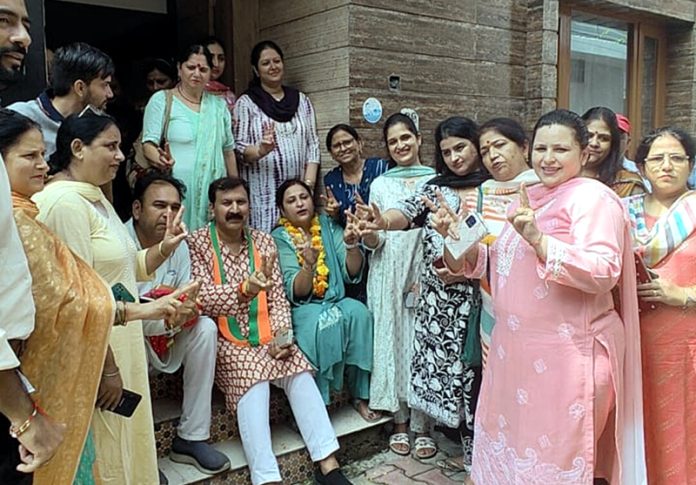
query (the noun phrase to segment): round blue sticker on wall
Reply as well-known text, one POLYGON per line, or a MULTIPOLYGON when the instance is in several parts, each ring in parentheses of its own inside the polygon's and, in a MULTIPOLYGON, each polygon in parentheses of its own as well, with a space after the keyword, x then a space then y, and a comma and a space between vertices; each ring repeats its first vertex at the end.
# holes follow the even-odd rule
POLYGON ((371 97, 366 99, 363 105, 362 111, 363 113, 363 117, 367 122, 371 124, 375 124, 379 122, 382 116, 383 112, 383 108, 381 103, 377 98, 371 97))

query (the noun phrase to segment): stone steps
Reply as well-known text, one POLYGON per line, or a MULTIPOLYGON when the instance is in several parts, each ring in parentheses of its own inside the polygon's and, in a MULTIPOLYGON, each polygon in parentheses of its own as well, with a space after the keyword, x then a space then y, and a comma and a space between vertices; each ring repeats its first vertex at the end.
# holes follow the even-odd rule
MULTIPOLYGON (((382 431, 385 424, 391 421, 392 417, 386 417, 376 422, 368 423, 349 404, 330 411, 330 417, 341 446, 338 459, 344 464, 366 457, 385 448, 387 442, 386 437, 382 431)), ((215 448, 227 455, 231 463, 231 470, 213 477, 202 473, 190 465, 172 462, 164 453, 160 453, 159 466, 167 477, 171 485, 182 485, 202 483, 211 484, 250 484, 248 468, 240 439, 236 435, 218 442, 211 436, 215 448)), ((278 459, 284 483, 298 483, 311 478, 314 468, 299 432, 286 422, 272 423, 273 450, 278 459)), ((171 415, 178 406, 176 402, 165 402, 160 400, 155 403, 156 419, 172 420, 171 415)))
MULTIPOLYGON (((250 477, 237 426, 236 416, 226 410, 222 393, 214 388, 210 440, 214 447, 228 456, 232 465, 229 471, 212 477, 198 471, 194 466, 172 462, 168 456, 181 413, 182 385, 181 375, 177 374, 151 376, 151 391, 156 441, 160 468, 166 475, 171 485, 196 484, 250 484, 250 477)), ((269 409, 273 446, 285 483, 298 483, 310 479, 314 472, 314 466, 298 431, 287 399, 283 391, 272 386, 269 409)), ((343 465, 366 457, 386 448, 387 438, 383 431, 384 425, 392 420, 391 416, 369 424, 351 406, 348 394, 344 392, 332 396, 332 402, 328 407, 329 415, 340 442, 339 460, 343 465)))

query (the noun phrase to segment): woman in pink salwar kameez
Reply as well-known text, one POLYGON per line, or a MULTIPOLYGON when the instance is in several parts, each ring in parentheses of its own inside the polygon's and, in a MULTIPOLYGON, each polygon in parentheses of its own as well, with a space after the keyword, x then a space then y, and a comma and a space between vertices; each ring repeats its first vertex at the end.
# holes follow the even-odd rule
POLYGON ((651 485, 696 485, 696 414, 693 402, 696 391, 696 269, 696 191, 688 189, 687 181, 694 164, 696 145, 692 137, 680 129, 668 127, 654 131, 642 141, 637 151, 636 162, 652 187, 652 193, 624 199, 632 224, 635 245, 646 266, 654 270, 660 277, 638 286, 638 296, 647 303, 641 313, 641 329, 647 466, 651 485))
MULTIPOLYGON (((612 484, 640 485, 645 483, 642 424, 640 353, 636 285, 628 221, 618 197, 599 181, 578 177, 587 158, 587 130, 579 116, 563 109, 546 114, 537 123, 532 140, 532 165, 543 184, 521 191, 520 202, 509 207, 509 221, 489 252, 484 244, 472 249, 458 262, 446 251, 445 262, 454 273, 481 278, 489 268, 496 323, 476 414, 472 478, 477 485, 531 485, 592 484, 595 477, 603 477, 612 484), (622 314, 615 309, 611 290, 618 285, 622 314)), ((442 207, 434 218, 441 230, 461 218, 442 207)))

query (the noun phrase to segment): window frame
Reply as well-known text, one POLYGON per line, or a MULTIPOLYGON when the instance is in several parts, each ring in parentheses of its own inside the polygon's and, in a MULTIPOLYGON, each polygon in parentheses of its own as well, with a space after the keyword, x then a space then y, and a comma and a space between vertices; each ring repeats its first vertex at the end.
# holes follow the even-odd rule
POLYGON ((664 23, 641 14, 614 11, 595 6, 589 7, 578 2, 569 1, 562 3, 559 7, 557 98, 557 107, 568 109, 570 101, 571 55, 571 19, 574 11, 611 18, 628 24, 627 84, 626 88, 627 98, 627 116, 631 121, 632 129, 629 153, 633 154, 641 137, 648 134, 641 132, 643 123, 641 106, 642 102, 642 85, 644 70, 645 37, 656 39, 658 47, 657 54, 655 91, 654 95, 655 105, 652 123, 655 128, 663 125, 665 116, 667 64, 667 35, 664 23))

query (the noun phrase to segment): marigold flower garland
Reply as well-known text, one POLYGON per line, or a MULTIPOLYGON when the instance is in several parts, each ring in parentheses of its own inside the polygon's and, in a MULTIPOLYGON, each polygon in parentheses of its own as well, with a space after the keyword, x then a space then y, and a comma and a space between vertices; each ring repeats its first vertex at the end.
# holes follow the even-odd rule
MULTIPOLYGON (((313 294, 319 298, 323 298, 328 288, 329 269, 326 263, 326 254, 321 235, 321 227, 318 215, 315 215, 312 219, 310 228, 311 246, 319 251, 315 273, 313 279, 313 294)), ((301 253, 297 248, 303 241, 304 236, 301 231, 290 222, 287 218, 281 217, 279 222, 284 227, 291 237, 296 249, 296 252, 300 266, 304 265, 304 259, 301 253)))

